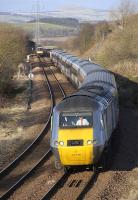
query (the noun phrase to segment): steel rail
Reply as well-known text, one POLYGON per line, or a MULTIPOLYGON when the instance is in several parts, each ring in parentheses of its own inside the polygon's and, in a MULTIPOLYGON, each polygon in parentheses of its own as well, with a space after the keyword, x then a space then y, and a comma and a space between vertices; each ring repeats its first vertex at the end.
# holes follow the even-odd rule
MULTIPOLYGON (((1 200, 4 200, 8 198, 15 190, 15 189, 21 185, 25 179, 29 177, 43 162, 48 159, 51 154, 51 152, 49 149, 48 151, 39 161, 33 168, 22 177, 6 192, 0 197, 1 200)), ((38 139, 40 141, 41 138, 43 138, 41 134, 45 135, 46 134, 48 133, 49 128, 52 114, 54 103, 54 95, 51 89, 51 85, 43 68, 43 72, 45 75, 47 84, 50 95, 51 100, 52 104, 49 115, 48 119, 43 130, 35 140, 33 143, 33 148, 34 146, 34 144, 38 143, 38 139)), ((20 158, 20 162, 21 160, 22 159, 24 155, 21 157, 20 158)), ((26 151, 25 152, 26 154, 26 151)))
MULTIPOLYGON (((55 78, 60 89, 64 98, 66 97, 66 94, 63 88, 59 82, 53 71, 50 67, 49 65, 49 68, 51 72, 55 78)), ((46 60, 44 59, 45 64, 46 62, 46 60)))
POLYGON ((0 197, 0 200, 7 200, 7 198, 9 198, 16 189, 23 184, 24 181, 32 175, 35 171, 36 170, 41 166, 43 165, 43 163, 47 161, 52 154, 51 150, 48 150, 46 154, 42 157, 36 165, 29 171, 16 182, 9 190, 0 197))
MULTIPOLYGON (((28 178, 29 178, 32 173, 41 166, 42 166, 43 163, 47 161, 52 154, 51 150, 49 149, 45 154, 38 162, 34 167, 23 176, 5 193, 0 198, 2 200, 6 200, 20 185, 28 178)), ((54 95, 52 89, 52 87, 49 81, 45 71, 43 67, 43 72, 45 75, 47 82, 48 87, 50 94, 52 102, 51 112, 50 113, 49 118, 47 122, 47 127, 50 123, 50 119, 51 117, 54 104, 54 100, 53 99, 54 95)), ((61 91, 63 92, 64 91, 63 89, 61 90, 62 86, 59 87, 61 91)), ((57 83, 58 81, 58 87, 60 84, 59 82, 56 78, 57 83)), ((65 91, 64 94, 65 96, 65 91)))
POLYGON ((87 183, 83 190, 81 192, 76 199, 77 200, 83 200, 85 195, 86 195, 90 188, 92 188, 92 187, 97 179, 99 172, 100 171, 95 171, 91 178, 90 179, 87 183))
MULTIPOLYGON (((59 180, 50 188, 40 200, 45 200, 52 199, 52 198, 56 193, 60 187, 64 185, 64 184, 68 178, 70 176, 71 172, 67 172, 62 175, 64 176, 61 176, 59 180)), ((99 171, 96 170, 96 172, 95 170, 92 176, 88 181, 86 185, 85 185, 83 189, 80 193, 76 198, 76 200, 82 200, 87 192, 89 191, 89 188, 93 186, 98 176, 99 172, 99 171)), ((52 72, 53 73, 52 69, 49 67, 52 72)), ((54 77, 56 78, 55 75, 54 73, 54 77)))
MULTIPOLYGON (((71 172, 67 172, 62 175, 64 176, 60 176, 62 177, 50 188, 48 192, 44 193, 46 194, 39 200, 45 200, 52 199, 52 198, 56 193, 57 191, 58 193, 58 189, 62 187, 68 178, 71 174, 71 172)), ((100 172, 96 171, 92 174, 92 176, 88 181, 86 185, 85 185, 83 189, 80 193, 75 199, 77 200, 81 200, 85 198, 84 197, 89 190, 94 184, 97 179, 99 173, 100 172)))
MULTIPOLYGON (((48 89, 50 93, 52 104, 52 106, 50 112, 49 117, 41 132, 40 133, 30 145, 13 161, 7 166, 2 170, 0 172, 0 179, 1 179, 12 171, 12 169, 14 169, 19 163, 28 153, 32 151, 35 145, 36 145, 42 140, 46 133, 45 131, 48 127, 49 124, 50 126, 50 119, 51 117, 54 104, 54 100, 53 102, 52 97, 51 87, 48 83, 47 87, 48 85, 48 89)), ((44 69, 43 72, 44 74, 44 69)))
POLYGON ((55 78, 60 89, 62 93, 64 99, 66 96, 66 94, 64 90, 56 77, 52 69, 49 67, 50 70, 55 78))
POLYGON ((62 184, 64 183, 62 182, 65 182, 69 176, 71 174, 69 173, 64 173, 62 177, 52 186, 49 190, 40 200, 47 200, 51 198, 57 191, 59 186, 62 184))

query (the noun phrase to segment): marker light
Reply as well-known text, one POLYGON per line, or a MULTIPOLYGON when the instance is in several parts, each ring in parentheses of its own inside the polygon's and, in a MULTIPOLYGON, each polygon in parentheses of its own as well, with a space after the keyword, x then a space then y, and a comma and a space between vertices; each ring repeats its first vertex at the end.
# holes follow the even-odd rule
POLYGON ((65 142, 61 141, 58 143, 62 146, 65 144, 63 143, 65 142))
POLYGON ((95 144, 96 144, 96 139, 92 140, 88 140, 87 143, 88 145, 95 144))
POLYGON ((93 143, 92 140, 88 140, 87 143, 89 145, 91 145, 93 143))

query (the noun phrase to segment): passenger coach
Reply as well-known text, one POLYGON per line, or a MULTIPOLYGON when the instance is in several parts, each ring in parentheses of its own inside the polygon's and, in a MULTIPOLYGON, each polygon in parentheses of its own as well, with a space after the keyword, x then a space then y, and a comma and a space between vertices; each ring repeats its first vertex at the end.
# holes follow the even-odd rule
POLYGON ((63 165, 67 169, 68 167, 81 165, 90 166, 95 166, 98 162, 102 155, 108 148, 109 141, 112 134, 117 125, 118 121, 118 115, 119 111, 118 106, 118 95, 114 75, 110 72, 101 66, 95 63, 90 62, 64 52, 60 50, 53 50, 51 53, 51 58, 57 67, 59 67, 63 74, 65 74, 70 80, 78 89, 76 93, 66 97, 54 108, 53 113, 52 123, 51 146, 52 150, 55 156, 55 166, 58 168, 63 165))

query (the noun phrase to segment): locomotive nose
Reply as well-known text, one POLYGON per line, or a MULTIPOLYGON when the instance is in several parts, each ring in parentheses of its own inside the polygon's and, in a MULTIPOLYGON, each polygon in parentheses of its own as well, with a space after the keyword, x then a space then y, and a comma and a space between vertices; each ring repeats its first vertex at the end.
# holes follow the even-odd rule
POLYGON ((60 160, 63 165, 85 165, 92 164, 93 162, 93 144, 87 141, 93 141, 93 129, 91 128, 78 128, 80 129, 70 130, 72 129, 59 130, 59 144, 58 148, 60 157, 60 160), (61 141, 65 144, 64 145, 60 145, 60 141, 61 141))
POLYGON ((63 148, 65 147, 60 148, 59 153, 60 151, 60 159, 62 164, 65 165, 87 165, 92 164, 93 160, 93 149, 91 145, 91 147, 81 146, 83 147, 63 148))

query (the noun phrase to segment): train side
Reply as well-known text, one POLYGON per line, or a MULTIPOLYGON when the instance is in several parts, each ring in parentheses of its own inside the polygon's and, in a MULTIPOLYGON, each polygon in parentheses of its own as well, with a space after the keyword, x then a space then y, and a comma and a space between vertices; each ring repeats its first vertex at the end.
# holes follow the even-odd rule
POLYGON ((113 132, 117 125, 118 121, 119 108, 118 107, 118 95, 114 75, 110 72, 101 66, 97 64, 77 57, 60 50, 53 50, 50 54, 50 56, 55 65, 60 68, 61 72, 66 75, 69 80, 78 88, 78 92, 62 100, 54 109, 53 113, 53 117, 51 141, 51 146, 56 158, 56 162, 61 164, 65 166, 84 165, 95 165, 98 161, 105 148, 108 146, 108 143, 113 132), (88 119, 90 126, 77 126, 77 119, 82 115, 86 119, 88 119), (69 121, 66 127, 61 126, 61 121, 67 122, 65 121, 69 121), (74 121, 71 125, 71 120, 74 121))

